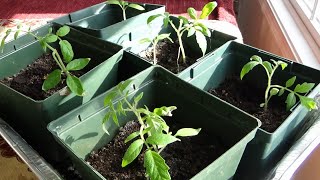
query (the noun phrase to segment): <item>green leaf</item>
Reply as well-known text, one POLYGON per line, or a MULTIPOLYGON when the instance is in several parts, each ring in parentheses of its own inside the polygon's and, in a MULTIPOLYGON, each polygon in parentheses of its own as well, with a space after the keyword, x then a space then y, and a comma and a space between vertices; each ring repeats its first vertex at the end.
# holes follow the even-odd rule
POLYGON ((177 109, 177 108, 176 106, 172 106, 166 107, 167 106, 163 106, 160 108, 155 108, 153 112, 158 115, 161 116, 172 116, 172 111, 177 109))
POLYGON ((205 55, 207 47, 207 42, 205 37, 201 32, 197 31, 196 30, 195 36, 196 34, 196 40, 201 50, 203 55, 205 55))
POLYGON ((53 30, 51 26, 48 30, 48 34, 52 34, 53 30))
POLYGON ((146 9, 145 8, 137 4, 129 4, 128 7, 142 11, 146 9))
POLYGON ((119 101, 117 105, 117 110, 120 116, 120 114, 121 114, 125 116, 126 116, 125 110, 123 109, 123 105, 122 101, 119 101))
POLYGON ((183 21, 183 24, 189 24, 189 20, 186 18, 182 16, 178 16, 179 19, 183 21))
POLYGON ((198 22, 196 24, 196 28, 198 26, 202 29, 200 30, 202 33, 203 34, 206 36, 210 37, 211 36, 211 32, 210 31, 207 27, 207 26, 202 23, 198 22))
POLYGON ((119 1, 117 0, 109 0, 105 2, 108 4, 110 4, 121 5, 119 1))
POLYGON ((109 104, 109 102, 110 104, 115 97, 116 97, 117 93, 116 91, 111 91, 111 92, 107 94, 104 100, 104 106, 110 105, 109 104))
POLYGON ((173 136, 182 136, 180 137, 193 136, 198 135, 201 130, 201 128, 196 129, 190 128, 183 128, 179 130, 178 130, 176 134, 173 136))
POLYGON ((149 43, 153 41, 149 38, 144 38, 139 41, 140 44, 147 43, 148 42, 149 43))
POLYGON ((272 88, 270 91, 270 95, 272 96, 276 95, 279 91, 280 90, 276 88, 272 88))
POLYGON ((260 63, 256 61, 252 61, 250 62, 249 62, 243 66, 243 67, 241 71, 240 75, 241 81, 245 75, 257 65, 260 63))
POLYGON ((150 136, 146 139, 146 142, 153 145, 160 145, 164 146, 168 144, 172 143, 176 141, 180 141, 179 139, 169 134, 156 133, 158 134, 154 134, 150 136))
POLYGON ((132 133, 128 136, 127 137, 125 140, 125 144, 126 143, 139 136, 139 134, 140 136, 139 131, 137 131, 132 133))
POLYGON ((109 112, 111 111, 107 112, 102 121, 102 124, 104 124, 109 121, 109 120, 111 116, 111 112, 109 112))
POLYGON ((302 96, 299 96, 299 98, 301 102, 301 104, 309 110, 316 109, 317 109, 317 103, 311 98, 306 97, 302 96))
POLYGON ((70 71, 74 71, 84 69, 82 68, 86 67, 90 60, 90 58, 82 58, 78 59, 75 59, 68 63, 66 67, 67 70, 70 71))
POLYGON ((59 43, 63 57, 63 59, 66 60, 64 61, 68 63, 73 59, 74 55, 72 47, 70 43, 66 40, 63 40, 59 42, 59 43))
POLYGON ((45 37, 45 41, 48 43, 52 43, 57 41, 58 37, 58 36, 53 34, 49 34, 45 37))
POLYGON ((146 168, 146 172, 148 176, 149 176, 151 180, 169 180, 171 179, 168 169, 169 171, 169 168, 164 159, 157 153, 151 150, 149 150, 145 153, 144 158, 144 167, 146 168))
POLYGON ((308 83, 304 82, 304 83, 300 85, 299 83, 296 87, 295 86, 294 92, 301 93, 306 93, 308 92, 314 87, 315 83, 308 83))
POLYGON ((194 8, 190 7, 187 9, 187 11, 189 15, 192 19, 196 20, 197 18, 196 10, 194 8))
POLYGON ((191 27, 188 31, 187 37, 189 37, 195 34, 196 30, 194 27, 191 27))
MULTIPOLYGON (((40 37, 39 42, 44 51, 46 52, 47 48, 45 39, 41 38, 40 37)), ((54 53, 52 53, 54 57, 55 57, 54 53)))
POLYGON ((263 65, 267 70, 269 74, 271 74, 273 69, 271 63, 267 61, 263 61, 262 63, 263 65))
MULTIPOLYGON (((119 122, 116 112, 112 112, 112 118, 114 122, 118 127, 119 125, 120 127, 119 122)), ((113 107, 113 109, 114 109, 114 108, 113 107)))
POLYGON ((261 57, 257 56, 258 55, 253 55, 250 59, 251 61, 255 61, 261 63, 262 63, 262 61, 261 57))
POLYGON ((295 82, 296 78, 296 76, 295 76, 291 78, 287 81, 285 86, 288 88, 292 86, 295 82))
POLYGON ((294 93, 292 92, 290 93, 289 93, 285 102, 286 104, 286 109, 289 110, 290 110, 290 109, 296 102, 296 98, 294 93))
POLYGON ((277 65, 278 63, 281 67, 283 71, 287 66, 288 64, 282 61, 277 61, 277 65))
POLYGON ((42 90, 46 91, 55 87, 56 87, 56 86, 61 80, 61 73, 63 72, 59 69, 57 69, 55 70, 48 75, 42 86, 42 90))
POLYGON ((140 139, 139 139, 135 141, 129 146, 129 147, 125 153, 125 154, 122 161, 122 167, 124 167, 131 163, 131 162, 137 158, 141 151, 143 147, 144 141, 140 139))
POLYGON ((127 79, 129 80, 123 81, 122 82, 118 84, 118 89, 122 92, 130 85, 133 80, 131 79, 127 79))
POLYGON ((166 12, 165 11, 164 16, 163 22, 165 29, 168 25, 170 20, 170 14, 166 12))
POLYGON ((157 36, 157 39, 160 40, 166 39, 170 37, 170 33, 165 33, 167 34, 161 34, 157 36))
POLYGON ((138 102, 142 99, 143 95, 143 93, 142 91, 139 95, 134 98, 134 103, 137 104, 138 104, 138 102))
POLYGON ((278 96, 284 95, 283 94, 285 90, 286 89, 282 88, 279 90, 278 96))
POLYGON ((212 2, 207 3, 204 7, 203 7, 201 15, 200 14, 200 19, 204 19, 208 17, 216 7, 217 5, 218 4, 214 1, 212 2))
POLYGON ((84 91, 82 83, 79 78, 78 78, 75 76, 71 75, 67 75, 67 77, 66 81, 67 85, 71 91, 72 92, 79 96, 83 96, 84 95, 84 91))
POLYGON ((158 15, 153 15, 149 16, 147 20, 147 24, 149 24, 155 19, 164 15, 160 14, 156 14, 158 15))
POLYGON ((70 27, 68 26, 64 26, 60 28, 59 28, 57 32, 56 31, 56 35, 62 37, 67 35, 70 31, 70 27))

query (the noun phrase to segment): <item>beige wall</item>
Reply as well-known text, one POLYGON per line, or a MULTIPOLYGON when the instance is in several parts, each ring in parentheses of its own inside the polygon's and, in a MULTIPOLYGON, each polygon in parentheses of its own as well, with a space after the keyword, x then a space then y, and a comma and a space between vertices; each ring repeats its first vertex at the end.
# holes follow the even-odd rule
POLYGON ((242 33, 243 37, 245 43, 253 46, 270 52, 289 59, 294 60, 294 56, 279 26, 267 1, 268 0, 239 0, 239 12, 238 21, 239 27, 242 33))

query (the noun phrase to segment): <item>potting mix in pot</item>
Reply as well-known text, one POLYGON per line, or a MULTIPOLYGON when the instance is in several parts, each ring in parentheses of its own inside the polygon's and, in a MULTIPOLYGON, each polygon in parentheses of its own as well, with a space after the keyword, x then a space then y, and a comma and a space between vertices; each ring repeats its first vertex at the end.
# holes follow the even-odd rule
POLYGON ((217 88, 213 88, 209 90, 210 93, 234 105, 256 117, 262 121, 261 128, 269 132, 274 132, 291 113, 290 109, 296 104, 298 98, 303 106, 310 110, 317 108, 316 103, 313 99, 303 96, 313 88, 315 84, 305 82, 301 84, 297 84, 293 89, 296 80, 296 76, 289 79, 284 86, 278 84, 277 80, 272 78, 278 67, 283 70, 287 67, 287 63, 280 61, 271 60, 271 62, 263 61, 259 56, 253 55, 250 60, 241 70, 240 77, 237 75, 230 76, 217 88), (266 72, 268 80, 265 88, 259 88, 243 79, 244 76, 257 65, 261 65, 266 72), (277 101, 277 97, 284 95, 288 95, 285 101, 277 101))

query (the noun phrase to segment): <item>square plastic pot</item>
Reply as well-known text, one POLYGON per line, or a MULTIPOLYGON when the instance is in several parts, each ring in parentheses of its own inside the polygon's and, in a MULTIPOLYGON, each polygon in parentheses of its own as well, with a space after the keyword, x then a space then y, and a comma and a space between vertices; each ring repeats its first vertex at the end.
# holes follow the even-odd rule
MULTIPOLYGON (((313 99, 320 90, 320 71, 291 61, 269 53, 262 50, 234 42, 230 42, 218 49, 214 55, 192 68, 192 70, 188 73, 180 74, 183 79, 187 79, 188 82, 197 87, 206 91, 212 88, 217 88, 229 75, 238 75, 239 77, 243 65, 247 63, 252 55, 258 55, 264 60, 268 60, 272 59, 276 60, 280 60, 288 63, 288 67, 282 72, 279 68, 273 77, 285 84, 286 81, 293 76, 297 77, 296 83, 309 82, 316 83, 316 87, 307 96, 313 99)), ((291 110, 292 112, 274 132, 269 132, 259 128, 255 137, 248 145, 237 171, 237 176, 240 179, 258 179, 263 177, 281 158, 289 148, 292 141, 291 139, 298 133, 306 115, 308 110, 298 103, 291 110)), ((254 69, 247 75, 246 80, 259 87, 265 87, 267 82, 267 78, 264 70, 260 67, 254 69)), ((284 102, 285 100, 285 95, 279 99, 284 102)))
POLYGON ((137 3, 145 8, 144 12, 131 8, 127 8, 126 13, 127 19, 123 21, 123 17, 121 8, 117 5, 109 5, 104 2, 75 12, 74 12, 62 17, 61 17, 52 21, 61 24, 66 24, 90 35, 106 40, 119 44, 120 44, 124 41, 128 41, 131 37, 129 32, 138 27, 142 26, 146 26, 147 18, 152 15, 157 14, 164 13, 166 8, 162 5, 149 4, 145 4, 137 3))
MULTIPOLYGON (((133 80, 131 86, 126 89, 129 90, 129 102, 136 95, 144 91, 144 96, 139 103, 148 106, 149 109, 166 105, 174 105, 178 107, 173 116, 175 120, 187 127, 199 127, 208 133, 209 139, 213 138, 217 138, 221 139, 223 144, 231 148, 224 152, 221 156, 192 178, 195 179, 230 179, 234 174, 247 143, 253 138, 260 123, 254 118, 245 114, 216 98, 210 96, 180 79, 173 74, 158 66, 153 66, 131 78, 133 80), (180 92, 176 89, 184 89, 180 92)), ((103 106, 104 97, 111 91, 107 92, 65 115, 49 124, 48 128, 60 144, 68 151, 70 156, 78 170, 85 179, 105 179, 102 175, 85 162, 86 157, 94 150, 96 150, 104 146, 113 139, 119 128, 110 120, 105 126, 111 135, 107 135, 102 129, 102 120, 109 108, 103 106)), ((120 125, 123 125, 134 118, 129 113, 128 116, 119 118, 120 125)), ((116 104, 117 100, 112 103, 116 104)))
MULTIPOLYGON (((72 44, 76 58, 83 57, 90 57, 91 60, 87 68, 92 69, 80 77, 84 85, 85 91, 85 95, 81 97, 70 94, 64 97, 58 92, 43 100, 34 100, 1 83, 0 84, 0 97, 2 100, 0 103, 0 112, 10 125, 12 125, 27 141, 46 158, 58 160, 61 153, 59 153, 53 149, 58 147, 51 135, 46 128, 48 123, 75 108, 104 92, 120 82, 134 75, 150 66, 142 61, 136 56, 130 53, 123 51, 121 46, 94 38, 76 30, 71 29, 70 33, 64 38, 72 44)), ((34 41, 32 43, 4 56, 0 58, 0 77, 1 79, 15 74, 30 64, 44 53, 38 42, 34 41)), ((48 30, 49 27, 58 28, 54 25, 47 25, 39 29, 39 31, 48 30)), ((55 46, 58 44, 52 44, 55 46)))

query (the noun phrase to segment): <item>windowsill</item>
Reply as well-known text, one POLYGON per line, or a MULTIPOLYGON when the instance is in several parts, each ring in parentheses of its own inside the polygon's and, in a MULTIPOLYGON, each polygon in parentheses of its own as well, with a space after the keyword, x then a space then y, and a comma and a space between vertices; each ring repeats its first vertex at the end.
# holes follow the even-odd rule
POLYGON ((305 28, 303 23, 288 0, 268 0, 268 3, 287 41, 297 61, 303 64, 316 69, 320 69, 320 47, 316 43, 310 34, 309 31, 305 28))

